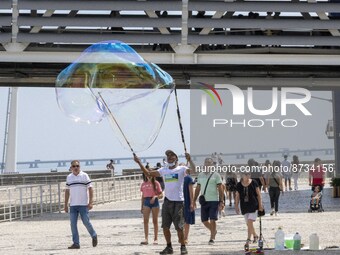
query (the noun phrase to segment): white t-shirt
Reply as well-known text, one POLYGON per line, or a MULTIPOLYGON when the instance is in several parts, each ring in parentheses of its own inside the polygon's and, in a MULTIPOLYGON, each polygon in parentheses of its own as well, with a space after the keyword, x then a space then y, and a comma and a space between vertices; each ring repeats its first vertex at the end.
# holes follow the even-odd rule
POLYGON ((165 191, 165 197, 171 201, 184 201, 183 188, 184 178, 187 167, 185 166, 178 166, 172 170, 167 167, 160 168, 158 171, 160 175, 164 177, 165 191))
POLYGON ((282 164, 282 172, 284 176, 290 176, 291 174, 291 163, 287 160, 283 160, 281 164, 282 164))
POLYGON ((88 205, 88 188, 92 187, 92 183, 87 173, 80 171, 78 175, 76 176, 72 173, 67 176, 66 185, 66 189, 70 189, 70 206, 84 206, 88 205))

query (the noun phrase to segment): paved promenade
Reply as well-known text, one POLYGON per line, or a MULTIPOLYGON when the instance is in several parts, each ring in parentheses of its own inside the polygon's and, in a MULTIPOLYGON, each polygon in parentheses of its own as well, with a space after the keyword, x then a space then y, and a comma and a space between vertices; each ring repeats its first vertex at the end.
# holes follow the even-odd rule
MULTIPOLYGON (((58 213, 48 214, 21 221, 8 222, 0 224, 0 255, 15 254, 140 254, 157 254, 166 245, 160 228, 159 245, 140 246, 143 236, 142 216, 140 212, 140 201, 136 200, 98 205, 91 211, 92 222, 98 234, 98 245, 95 249, 91 245, 91 239, 88 235, 85 228, 79 220, 79 226, 81 246, 81 250, 66 250, 71 243, 71 234, 68 215, 64 213, 58 213)), ((279 216, 269 216, 269 197, 267 193, 263 193, 264 202, 267 214, 262 220, 265 247, 272 248, 274 243, 274 234, 278 227, 282 225, 285 232, 292 234, 298 231, 302 237, 302 242, 305 246, 309 246, 309 235, 315 232, 319 234, 321 247, 340 246, 340 199, 331 198, 331 188, 326 188, 323 201, 325 213, 307 213, 310 193, 306 186, 304 190, 287 192, 280 199, 279 216)), ((226 209, 227 216, 218 221, 218 232, 215 246, 208 245, 209 236, 207 231, 199 220, 199 208, 196 212, 196 225, 192 226, 188 248, 189 254, 226 254, 237 255, 244 254, 242 249, 246 238, 246 228, 243 217, 235 214, 234 207, 226 209)), ((295 252, 291 251, 276 252, 268 249, 264 254, 322 254, 340 254, 340 249, 331 249, 333 250, 295 252)), ((173 228, 173 245, 175 254, 179 254, 179 245, 173 228)), ((259 221, 255 223, 258 230, 259 221)), ((154 232, 151 226, 150 233, 154 232)))

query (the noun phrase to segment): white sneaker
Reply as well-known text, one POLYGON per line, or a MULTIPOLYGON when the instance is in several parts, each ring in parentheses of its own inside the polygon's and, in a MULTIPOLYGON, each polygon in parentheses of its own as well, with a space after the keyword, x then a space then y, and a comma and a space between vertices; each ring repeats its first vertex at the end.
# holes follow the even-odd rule
POLYGON ((274 215, 275 211, 273 208, 270 214, 272 217, 274 215))
POLYGON ((275 212, 275 216, 278 216, 278 212, 275 212))

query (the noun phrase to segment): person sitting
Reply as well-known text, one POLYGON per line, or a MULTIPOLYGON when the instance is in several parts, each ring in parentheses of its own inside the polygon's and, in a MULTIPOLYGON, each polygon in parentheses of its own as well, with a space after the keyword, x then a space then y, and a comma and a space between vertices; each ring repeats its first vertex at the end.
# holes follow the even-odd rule
POLYGON ((320 186, 316 186, 313 193, 312 192, 311 199, 311 205, 312 209, 318 209, 319 207, 319 203, 321 199, 322 195, 321 191, 320 190, 320 186))

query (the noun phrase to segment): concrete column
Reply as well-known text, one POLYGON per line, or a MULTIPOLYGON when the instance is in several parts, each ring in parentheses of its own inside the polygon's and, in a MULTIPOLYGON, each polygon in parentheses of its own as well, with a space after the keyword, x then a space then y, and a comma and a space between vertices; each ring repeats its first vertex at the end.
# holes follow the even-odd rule
POLYGON ((6 153, 5 164, 4 173, 17 172, 16 162, 17 160, 17 106, 17 100, 18 88, 14 87, 10 89, 12 90, 10 100, 10 112, 9 116, 8 133, 8 138, 7 142, 6 153))
POLYGON ((335 158, 335 175, 336 177, 340 177, 340 89, 335 89, 333 92, 333 110, 334 130, 334 140, 335 158))

